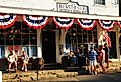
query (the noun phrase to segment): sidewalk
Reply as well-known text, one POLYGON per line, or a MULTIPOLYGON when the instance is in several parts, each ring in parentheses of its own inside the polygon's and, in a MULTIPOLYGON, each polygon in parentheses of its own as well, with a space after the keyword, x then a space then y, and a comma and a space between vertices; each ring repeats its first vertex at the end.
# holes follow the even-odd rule
MULTIPOLYGON (((45 70, 41 71, 40 69, 38 72, 38 76, 37 74, 37 70, 29 70, 26 72, 18 70, 17 73, 4 73, 3 71, 3 78, 2 76, 3 82, 26 82, 26 81, 30 82, 38 80, 37 79, 37 75, 39 80, 40 79, 39 81, 47 81, 45 80, 50 81, 52 80, 53 81, 57 80, 55 81, 59 81, 63 80, 61 81, 68 79, 68 78, 72 81, 76 81, 75 77, 89 75, 85 73, 87 72, 83 72, 85 71, 78 68, 80 70, 75 71, 71 70, 70 72, 68 71, 63 70, 65 69, 53 70, 45 70)), ((110 63, 109 67, 110 66, 108 70, 108 72, 116 72, 120 70, 121 70, 121 62, 110 62, 110 63)), ((99 73, 101 69, 99 67, 98 71, 99 73)))

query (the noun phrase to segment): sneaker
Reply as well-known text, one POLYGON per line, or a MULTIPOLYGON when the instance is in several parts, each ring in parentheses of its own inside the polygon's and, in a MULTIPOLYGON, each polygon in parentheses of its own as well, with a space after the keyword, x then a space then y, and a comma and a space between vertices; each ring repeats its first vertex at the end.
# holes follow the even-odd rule
POLYGON ((24 67, 22 67, 22 72, 24 69, 24 67))
POLYGON ((95 71, 93 71, 94 75, 97 75, 97 72, 95 71))
POLYGON ((24 70, 27 71, 27 69, 24 70))

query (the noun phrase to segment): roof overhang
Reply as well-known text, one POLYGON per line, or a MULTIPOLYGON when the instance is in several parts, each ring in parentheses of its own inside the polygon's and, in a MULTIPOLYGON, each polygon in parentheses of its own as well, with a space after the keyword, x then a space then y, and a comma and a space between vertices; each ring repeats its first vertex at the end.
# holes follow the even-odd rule
POLYGON ((22 14, 37 15, 47 16, 51 16, 64 17, 78 18, 82 18, 95 19, 110 20, 121 20, 121 17, 115 16, 110 16, 102 15, 98 15, 84 14, 79 14, 71 13, 59 12, 55 11, 51 10, 53 11, 45 10, 36 9, 24 8, 12 7, 4 6, 0 6, 0 12, 3 13, 7 13, 22 14))

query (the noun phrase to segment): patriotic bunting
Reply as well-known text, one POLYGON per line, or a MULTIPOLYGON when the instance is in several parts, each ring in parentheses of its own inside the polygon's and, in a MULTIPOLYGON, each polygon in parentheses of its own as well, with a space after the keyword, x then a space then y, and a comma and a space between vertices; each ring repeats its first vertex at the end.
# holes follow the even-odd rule
POLYGON ((69 18, 59 17, 54 17, 52 18, 55 23, 59 28, 63 28, 67 29, 72 26, 73 22, 74 24, 74 19, 73 18, 69 18))
POLYGON ((99 45, 105 45, 103 44, 107 43, 108 47, 111 47, 111 40, 109 36, 107 31, 105 30, 104 30, 99 33, 99 37, 98 42, 99 40, 99 45))
POLYGON ((117 22, 120 28, 121 28, 121 21, 119 21, 117 22))
POLYGON ((0 28, 3 29, 9 27, 13 25, 17 18, 17 15, 11 14, 6 14, 0 13, 0 28))
POLYGON ((103 41, 104 39, 107 44, 109 46, 107 47, 111 47, 111 40, 107 32, 105 30, 105 34, 103 36, 103 41))
POLYGON ((99 23, 101 27, 105 30, 109 30, 113 28, 115 23, 115 21, 111 20, 99 20, 99 23))
POLYGON ((35 29, 40 29, 44 27, 47 23, 49 18, 44 16, 35 16, 27 15, 23 15, 22 17, 24 22, 30 27, 34 28, 35 29))
POLYGON ((86 30, 91 30, 96 24, 96 20, 90 19, 77 19, 78 24, 82 27, 81 28, 85 29, 86 30))

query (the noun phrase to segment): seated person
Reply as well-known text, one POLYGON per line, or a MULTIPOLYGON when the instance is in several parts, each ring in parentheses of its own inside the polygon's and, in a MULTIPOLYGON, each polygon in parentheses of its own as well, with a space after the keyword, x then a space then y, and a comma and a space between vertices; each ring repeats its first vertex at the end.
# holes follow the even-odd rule
POLYGON ((22 70, 28 71, 27 70, 27 66, 29 59, 29 58, 25 51, 22 51, 22 62, 23 60, 22 70))
POLYGON ((76 55, 72 52, 74 51, 70 51, 69 57, 71 64, 71 66, 79 64, 78 63, 78 61, 76 55))
POLYGON ((17 67, 17 55, 14 53, 16 52, 10 51, 10 54, 9 54, 7 59, 9 64, 8 72, 9 71, 10 73, 11 65, 14 64, 14 68, 16 73, 17 67))

